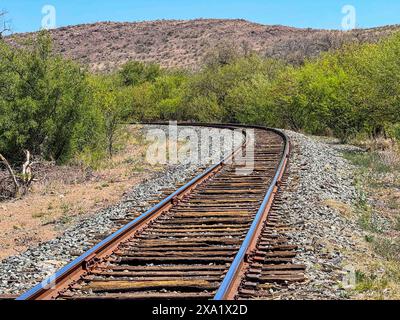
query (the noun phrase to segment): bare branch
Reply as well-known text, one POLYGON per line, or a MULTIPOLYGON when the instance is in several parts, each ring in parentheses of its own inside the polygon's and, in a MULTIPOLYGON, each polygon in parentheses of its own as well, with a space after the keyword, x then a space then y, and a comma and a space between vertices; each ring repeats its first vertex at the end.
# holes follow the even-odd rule
POLYGON ((24 183, 25 184, 30 183, 30 182, 32 179, 32 171, 31 166, 32 164, 30 158, 30 154, 29 150, 25 150, 26 158, 26 160, 22 167, 22 175, 24 183))
POLYGON ((18 197, 20 194, 20 186, 18 182, 15 174, 9 163, 6 159, 1 153, 0 155, 0 161, 6 166, 7 170, 9 173, 13 181, 15 190, 15 197, 18 197))

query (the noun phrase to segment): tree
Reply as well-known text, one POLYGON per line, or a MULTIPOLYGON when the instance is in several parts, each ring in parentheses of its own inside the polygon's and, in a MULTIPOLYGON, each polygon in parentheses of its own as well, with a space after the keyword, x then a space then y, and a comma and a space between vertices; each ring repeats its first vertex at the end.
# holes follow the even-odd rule
MULTIPOLYGON (((240 93, 236 88, 240 86, 242 88, 253 82, 255 78, 264 78, 266 83, 272 81, 284 66, 280 63, 270 59, 263 59, 256 55, 251 55, 247 57, 241 57, 229 62, 228 64, 215 66, 210 66, 190 78, 186 86, 183 101, 183 106, 196 106, 193 110, 188 109, 187 112, 197 113, 201 107, 201 113, 208 113, 206 108, 210 108, 210 120, 218 121, 231 122, 237 121, 237 110, 232 110, 232 97, 228 98, 234 90, 237 97, 240 93), (207 105, 203 107, 199 105, 199 101, 206 101, 207 105)), ((242 105, 242 110, 248 106, 242 105)))
POLYGON ((282 128, 286 128, 297 131, 300 131, 304 129, 308 121, 310 121, 309 117, 309 113, 306 108, 307 96, 301 91, 298 70, 292 67, 289 67, 279 74, 273 82, 272 87, 270 92, 273 103, 275 120, 274 126, 282 128))
POLYGON ((41 32, 35 41, 25 44, 26 49, 11 47, 4 43, 0 43, 0 148, 7 157, 13 161, 17 160, 23 156, 23 150, 27 149, 31 150, 33 154, 60 161, 68 159, 73 151, 70 147, 75 128, 85 110, 85 80, 86 74, 74 63, 53 54, 50 36, 45 32, 41 32))
POLYGON ((239 83, 238 85, 230 90, 225 100, 225 108, 230 110, 230 117, 233 122, 255 124, 270 124, 271 122, 267 115, 269 108, 270 101, 269 96, 270 84, 262 75, 255 75, 254 78, 249 81, 239 83))
POLYGON ((154 101, 152 91, 152 84, 147 82, 142 84, 131 88, 132 102, 129 111, 129 117, 135 121, 140 121, 145 122, 150 120, 157 119, 157 116, 154 107, 154 101))
POLYGON ((147 64, 141 62, 135 61, 130 61, 123 65, 119 73, 120 78, 123 85, 128 86, 136 86, 148 81, 152 82, 159 76, 161 75, 161 70, 159 65, 153 63, 147 64))
POLYGON ((231 63, 236 60, 240 57, 240 53, 238 48, 233 43, 227 42, 224 42, 217 44, 215 48, 211 50, 206 53, 203 59, 203 63, 206 68, 217 68, 231 63))
POLYGON ((116 85, 117 83, 113 77, 101 76, 93 76, 91 82, 93 97, 92 106, 98 108, 102 115, 103 120, 102 123, 107 152, 110 158, 113 156, 115 149, 115 144, 118 139, 122 121, 127 115, 129 106, 131 105, 131 88, 121 88, 116 85))
POLYGON ((181 108, 185 108, 182 103, 183 92, 183 88, 187 80, 187 75, 183 73, 177 72, 171 72, 160 77, 155 80, 151 87, 151 100, 153 100, 153 108, 155 111, 154 117, 155 116, 160 120, 169 120, 173 119, 180 120, 182 119, 181 108))

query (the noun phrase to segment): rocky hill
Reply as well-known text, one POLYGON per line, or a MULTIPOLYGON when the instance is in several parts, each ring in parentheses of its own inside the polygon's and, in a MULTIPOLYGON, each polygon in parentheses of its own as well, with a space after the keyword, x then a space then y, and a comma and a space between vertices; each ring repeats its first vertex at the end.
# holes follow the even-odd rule
MULTIPOLYGON (((175 20, 165 20, 129 23, 103 22, 58 28, 51 31, 56 50, 66 56, 74 59, 95 71, 108 71, 129 60, 149 61, 156 62, 165 67, 181 67, 195 69, 200 66, 205 54, 217 45, 223 43, 233 44, 241 50, 253 50, 264 56, 279 58, 295 64, 300 63, 307 57, 313 57, 324 51, 337 48, 348 42, 373 42, 400 29, 400 25, 368 29, 361 29, 345 32, 334 30, 301 29, 282 26, 269 26, 242 20, 206 19, 181 21, 175 20)), ((35 33, 15 34, 7 39, 23 39, 31 36, 35 33)))

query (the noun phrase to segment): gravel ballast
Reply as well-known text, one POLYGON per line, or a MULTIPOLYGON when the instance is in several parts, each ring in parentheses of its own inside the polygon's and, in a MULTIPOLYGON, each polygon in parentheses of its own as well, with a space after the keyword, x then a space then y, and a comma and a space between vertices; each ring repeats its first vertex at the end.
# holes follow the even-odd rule
MULTIPOLYGON (((354 168, 340 156, 340 151, 324 142, 295 132, 286 131, 291 140, 292 148, 287 185, 282 195, 283 204, 282 211, 287 221, 293 228, 290 234, 291 242, 299 247, 296 263, 306 264, 307 268, 306 274, 307 282, 302 284, 294 284, 271 293, 273 299, 343 299, 344 292, 340 284, 345 274, 348 261, 347 252, 354 249, 359 250, 357 240, 363 236, 356 223, 340 210, 333 207, 332 202, 351 208, 358 197, 354 184, 353 174, 354 168)), ((19 255, 8 258, 0 262, 0 294, 19 294, 33 286, 55 271, 75 258, 71 252, 83 252, 92 246, 92 242, 100 234, 107 234, 115 225, 112 219, 123 218, 129 211, 140 206, 142 212, 151 207, 147 200, 157 197, 162 189, 173 187, 185 181, 199 170, 199 165, 171 165, 163 172, 155 174, 142 183, 126 193, 120 204, 100 211, 79 220, 60 237, 42 244, 19 255)), ((162 126, 150 126, 153 127, 166 129, 162 126)), ((235 143, 241 143, 236 138, 235 143)), ((194 128, 198 132, 201 128, 194 128)))
POLYGON ((358 196, 354 180, 354 167, 341 156, 341 150, 354 150, 356 147, 331 144, 329 140, 310 137, 297 133, 286 131, 291 140, 292 149, 289 166, 287 185, 282 194, 284 220, 292 228, 288 235, 291 239, 291 243, 298 246, 298 253, 294 263, 304 264, 307 268, 306 273, 307 282, 285 286, 275 291, 271 289, 271 297, 275 299, 342 299, 347 297, 346 288, 348 276, 352 269, 351 252, 365 250, 360 243, 363 233, 352 216, 352 212, 358 196))
MULTIPOLYGON (((99 235, 103 238, 107 237, 115 226, 114 219, 123 218, 133 211, 142 213, 154 206, 147 201, 160 197, 163 189, 173 188, 179 183, 187 182, 192 177, 198 174, 198 170, 210 166, 214 158, 231 152, 230 145, 239 146, 244 136, 240 134, 226 136, 232 140, 222 147, 219 143, 215 144, 211 139, 209 153, 210 157, 206 157, 198 164, 184 164, 170 165, 162 172, 154 174, 125 194, 120 203, 80 219, 76 222, 59 237, 29 249, 21 254, 7 258, 0 262, 0 294, 20 294, 40 282, 66 264, 75 259, 77 254, 81 254, 92 247, 94 242, 100 242, 99 235)), ((149 129, 162 129, 168 137, 169 127, 163 126, 148 125, 143 127, 143 133, 145 137, 149 129)), ((202 136, 201 127, 179 127, 178 130, 193 129, 200 138, 202 136)), ((212 129, 211 134, 215 136, 220 129, 212 129)))

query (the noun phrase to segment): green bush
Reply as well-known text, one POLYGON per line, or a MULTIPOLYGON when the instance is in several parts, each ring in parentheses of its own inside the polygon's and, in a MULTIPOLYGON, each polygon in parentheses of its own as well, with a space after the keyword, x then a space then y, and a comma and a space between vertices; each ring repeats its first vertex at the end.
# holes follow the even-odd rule
POLYGON ((73 139, 76 135, 76 130, 83 115, 87 110, 85 99, 86 92, 85 79, 86 75, 75 63, 61 58, 52 54, 50 37, 45 33, 39 33, 37 41, 28 45, 28 49, 19 49, 0 42, 0 149, 11 161, 17 161, 25 148, 35 154, 39 154, 46 158, 61 161, 70 157, 73 152, 73 139))
POLYGON ((12 162, 18 162, 22 160, 24 149, 29 149, 33 155, 60 162, 65 162, 82 153, 105 154, 106 149, 111 156, 120 124, 128 115, 128 111, 132 104, 132 88, 119 86, 115 75, 107 76, 93 76, 84 71, 75 63, 53 54, 51 40, 49 34, 45 32, 40 32, 36 39, 19 47, 12 47, 0 40, 0 152, 12 162))
POLYGON ((391 138, 397 140, 399 143, 400 141, 400 123, 396 123, 390 126, 389 125, 388 133, 391 138))
POLYGON ((397 34, 377 44, 353 45, 345 47, 338 51, 323 54, 319 58, 306 62, 303 66, 296 68, 291 67, 277 77, 274 100, 279 110, 284 111, 276 116, 281 119, 279 126, 287 127, 297 130, 301 130, 314 134, 332 133, 343 141, 346 141, 361 133, 365 133, 372 138, 386 134, 389 128, 399 122, 400 93, 398 84, 400 80, 400 66, 398 62, 398 55, 400 51, 400 35, 397 34))
POLYGON ((131 61, 122 66, 121 70, 109 75, 93 75, 83 71, 81 67, 52 53, 50 37, 46 32, 41 32, 36 40, 25 46, 11 47, 0 39, 0 152, 13 161, 19 161, 25 148, 38 155, 61 162, 76 157, 95 163, 107 154, 112 155, 121 129, 120 123, 128 121, 187 120, 210 122, 235 122, 257 124, 291 129, 313 134, 333 134, 344 142, 356 136, 375 138, 381 135, 400 139, 400 33, 374 44, 350 45, 339 50, 326 53, 299 66, 289 66, 277 60, 263 58, 254 54, 240 55, 233 46, 221 46, 206 56, 203 68, 195 72, 171 71, 163 70, 157 65, 131 61))
POLYGON ((210 121, 237 122, 241 120, 247 120, 245 115, 238 116, 239 108, 244 112, 249 109, 253 108, 253 111, 249 110, 249 114, 254 118, 254 107, 261 109, 265 102, 258 99, 256 107, 253 100, 253 106, 243 105, 238 108, 238 101, 245 99, 249 99, 249 92, 240 92, 239 86, 244 90, 249 89, 253 91, 253 98, 256 92, 252 89, 248 87, 253 83, 259 85, 261 91, 283 69, 283 65, 277 61, 268 59, 263 59, 255 55, 234 59, 229 62, 222 64, 212 64, 200 72, 190 77, 185 88, 182 101, 184 106, 188 108, 185 116, 193 119, 206 118, 210 121), (197 112, 201 113, 202 117, 197 117, 197 112))
POLYGON ((103 141, 107 149, 108 154, 111 158, 114 152, 115 144, 118 140, 120 133, 122 123, 128 116, 130 108, 132 104, 132 99, 131 88, 119 87, 113 76, 92 76, 90 79, 91 95, 92 99, 90 102, 93 110, 97 109, 97 113, 101 119, 97 126, 97 132, 100 133, 98 140, 103 141))
POLYGON ((121 80, 123 85, 127 86, 131 86, 138 85, 150 81, 154 81, 157 77, 161 75, 161 71, 160 67, 156 64, 150 63, 152 64, 146 64, 141 62, 135 61, 130 61, 123 65, 119 72, 119 76, 121 80))

